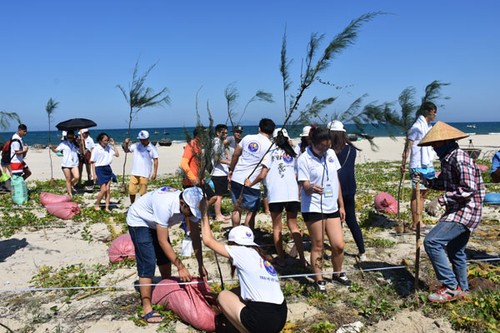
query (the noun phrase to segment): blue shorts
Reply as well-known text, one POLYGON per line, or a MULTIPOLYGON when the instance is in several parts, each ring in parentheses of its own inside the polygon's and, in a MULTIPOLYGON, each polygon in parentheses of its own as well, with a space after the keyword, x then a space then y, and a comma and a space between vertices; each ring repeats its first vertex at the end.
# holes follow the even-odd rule
POLYGON ((136 227, 128 226, 129 231, 134 245, 138 275, 142 278, 150 278, 154 277, 156 265, 164 265, 170 263, 170 262, 159 245, 158 238, 156 230, 146 227, 136 227))
POLYGON ((244 186, 243 185, 233 181, 231 181, 231 192, 233 204, 235 204, 239 198, 243 190, 241 205, 241 207, 249 211, 255 212, 259 210, 260 206, 260 198, 261 194, 260 189, 255 189, 244 186))
MULTIPOLYGON (((414 177, 413 177, 416 172, 417 174, 417 172, 422 174, 424 178, 429 179, 431 179, 436 178, 435 173, 434 167, 432 166, 428 166, 430 167, 416 168, 410 168, 410 177, 412 181, 412 189, 416 188, 416 182, 413 181, 414 177)), ((423 184, 421 181, 419 188, 423 190, 427 189, 423 184)))

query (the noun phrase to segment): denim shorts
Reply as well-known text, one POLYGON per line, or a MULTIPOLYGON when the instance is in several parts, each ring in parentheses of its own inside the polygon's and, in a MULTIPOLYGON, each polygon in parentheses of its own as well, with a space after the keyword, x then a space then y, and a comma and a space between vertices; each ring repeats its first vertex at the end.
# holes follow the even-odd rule
POLYGON ((260 207, 260 198, 261 194, 260 189, 256 189, 247 187, 243 185, 233 181, 231 181, 231 192, 232 196, 233 204, 236 203, 239 198, 243 190, 241 206, 245 209, 249 211, 256 212, 260 207))
POLYGON ((154 277, 156 265, 164 265, 170 263, 170 262, 159 245, 158 238, 156 230, 146 227, 134 227, 128 226, 129 231, 134 245, 138 275, 142 278, 150 278, 154 277))
MULTIPOLYGON (((410 168, 410 177, 412 180, 412 188, 416 188, 416 182, 413 181, 413 177, 416 172, 421 173, 425 179, 431 179, 436 178, 435 171, 433 166, 427 166, 429 167, 415 168, 410 168)), ((423 190, 427 189, 423 184, 421 181, 419 188, 423 190)))

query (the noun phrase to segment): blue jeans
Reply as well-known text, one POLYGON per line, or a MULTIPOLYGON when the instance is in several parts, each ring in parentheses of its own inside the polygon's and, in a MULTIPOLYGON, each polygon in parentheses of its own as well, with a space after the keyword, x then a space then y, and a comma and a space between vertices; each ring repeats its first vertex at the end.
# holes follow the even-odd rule
POLYGON ((467 270, 465 249, 470 236, 470 231, 463 224, 455 222, 439 222, 429 233, 425 238, 424 243, 425 250, 431 261, 438 280, 444 285, 451 289, 455 289, 459 285, 463 291, 468 290, 467 270), (451 262, 452 268, 449 267, 451 262))

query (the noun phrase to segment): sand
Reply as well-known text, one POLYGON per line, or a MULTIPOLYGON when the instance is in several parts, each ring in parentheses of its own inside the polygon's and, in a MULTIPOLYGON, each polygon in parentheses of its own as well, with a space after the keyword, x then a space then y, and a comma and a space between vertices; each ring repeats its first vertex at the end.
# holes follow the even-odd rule
MULTIPOLYGON (((122 290, 102 293, 81 299, 73 299, 68 303, 61 302, 37 303, 36 298, 44 297, 43 293, 26 293, 25 289, 32 286, 31 279, 43 264, 57 268, 75 264, 108 264, 106 241, 110 239, 111 235, 105 223, 97 223, 90 226, 88 231, 92 237, 91 241, 82 238, 82 223, 67 221, 65 228, 50 228, 46 230, 32 230, 24 228, 8 239, 0 239, 0 299, 10 299, 10 303, 0 305, 0 323, 15 331, 44 332, 50 331, 75 332, 156 332, 157 326, 137 327, 127 316, 134 315, 135 311, 124 314, 124 310, 113 303, 120 297, 129 297, 134 294, 133 284, 136 280, 135 268, 127 268, 119 269, 100 283, 122 288, 122 290), (16 290, 19 304, 11 299, 12 294, 6 292, 16 290), (26 312, 26 294, 33 304, 26 312)), ((378 151, 371 150, 368 140, 356 141, 357 146, 362 149, 358 156, 357 163, 384 161, 400 161, 404 139, 376 138, 375 143, 380 147, 378 151)), ((419 313, 407 313, 399 314, 391 320, 379 324, 367 331, 401 332, 416 332, 436 330, 435 321, 424 317, 419 313), (408 317, 418 318, 408 324, 408 317)), ((389 255, 367 248, 368 254, 374 261, 389 262, 398 266, 401 260, 411 258, 414 246, 412 234, 397 239, 398 244, 389 255)), ((184 144, 174 144, 169 147, 159 147, 159 177, 174 174, 178 168, 184 144)), ((29 181, 50 179, 49 150, 41 150, 31 149, 26 159, 33 173, 29 181)), ((496 144, 500 143, 500 135, 478 135, 471 138, 475 147, 482 150, 481 157, 490 158, 499 148, 496 144)), ((303 302, 293 302, 289 308, 289 320, 293 322, 313 315, 319 310, 303 302)), ((349 232, 344 232, 346 239, 346 250, 345 269, 352 269, 356 261, 352 255, 356 250, 349 232)), ((62 178, 62 172, 60 168, 60 157, 52 154, 54 178, 62 178)), ((116 174, 121 174, 125 154, 120 150, 120 157, 114 160, 112 166, 116 174)), ((206 267, 211 277, 217 281, 217 270, 213 260, 205 260, 206 267)), ((177 332, 188 332, 194 329, 178 321, 174 329, 177 332)), ((196 265, 194 259, 186 259, 185 264, 194 274, 196 265)), ((453 332, 449 324, 440 322, 440 332, 453 332)), ((260 214, 256 220, 271 223, 268 216, 260 214)), ((126 171, 131 170, 132 161, 129 154, 126 171)), ((177 237, 181 234, 179 229, 172 232, 173 237, 177 237)), ((466 138, 461 143, 465 148, 470 144, 466 138)), ((388 232, 380 237, 393 238, 388 232)), ((180 241, 175 248, 180 253, 180 241)), ((227 271, 226 262, 221 265, 227 271)), ((90 199, 85 193, 84 201, 90 199)), ((225 273, 226 282, 230 277, 225 273)), ((498 211, 494 217, 498 220, 498 211)))

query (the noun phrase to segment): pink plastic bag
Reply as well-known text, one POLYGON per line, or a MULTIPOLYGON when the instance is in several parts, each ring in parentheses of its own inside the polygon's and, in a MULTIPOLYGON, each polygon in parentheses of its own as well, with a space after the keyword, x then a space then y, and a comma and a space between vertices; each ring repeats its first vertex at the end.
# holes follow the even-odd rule
POLYGON ((73 218, 72 217, 80 213, 80 209, 77 203, 69 201, 70 202, 65 202, 53 203, 45 206, 49 214, 53 215, 64 220, 68 220, 73 218))
POLYGON ((379 211, 385 213, 393 214, 397 214, 398 210, 397 203, 396 199, 390 194, 386 192, 380 192, 375 196, 374 200, 375 206, 378 212, 379 211))
POLYGON ((211 332, 215 331, 216 327, 215 319, 216 315, 206 297, 210 292, 210 288, 205 280, 200 278, 195 278, 191 281, 200 283, 185 284, 180 285, 178 279, 164 279, 153 289, 152 300, 153 304, 159 304, 163 305, 174 312, 185 322, 200 330, 211 332))
POLYGON ((123 234, 115 239, 111 244, 108 250, 109 259, 111 263, 116 263, 122 261, 127 258, 135 259, 135 251, 133 243, 130 234, 123 234))
POLYGON ((41 192, 40 195, 40 201, 43 206, 46 206, 52 204, 63 202, 67 202, 71 201, 71 197, 68 195, 62 195, 45 192, 41 192))

